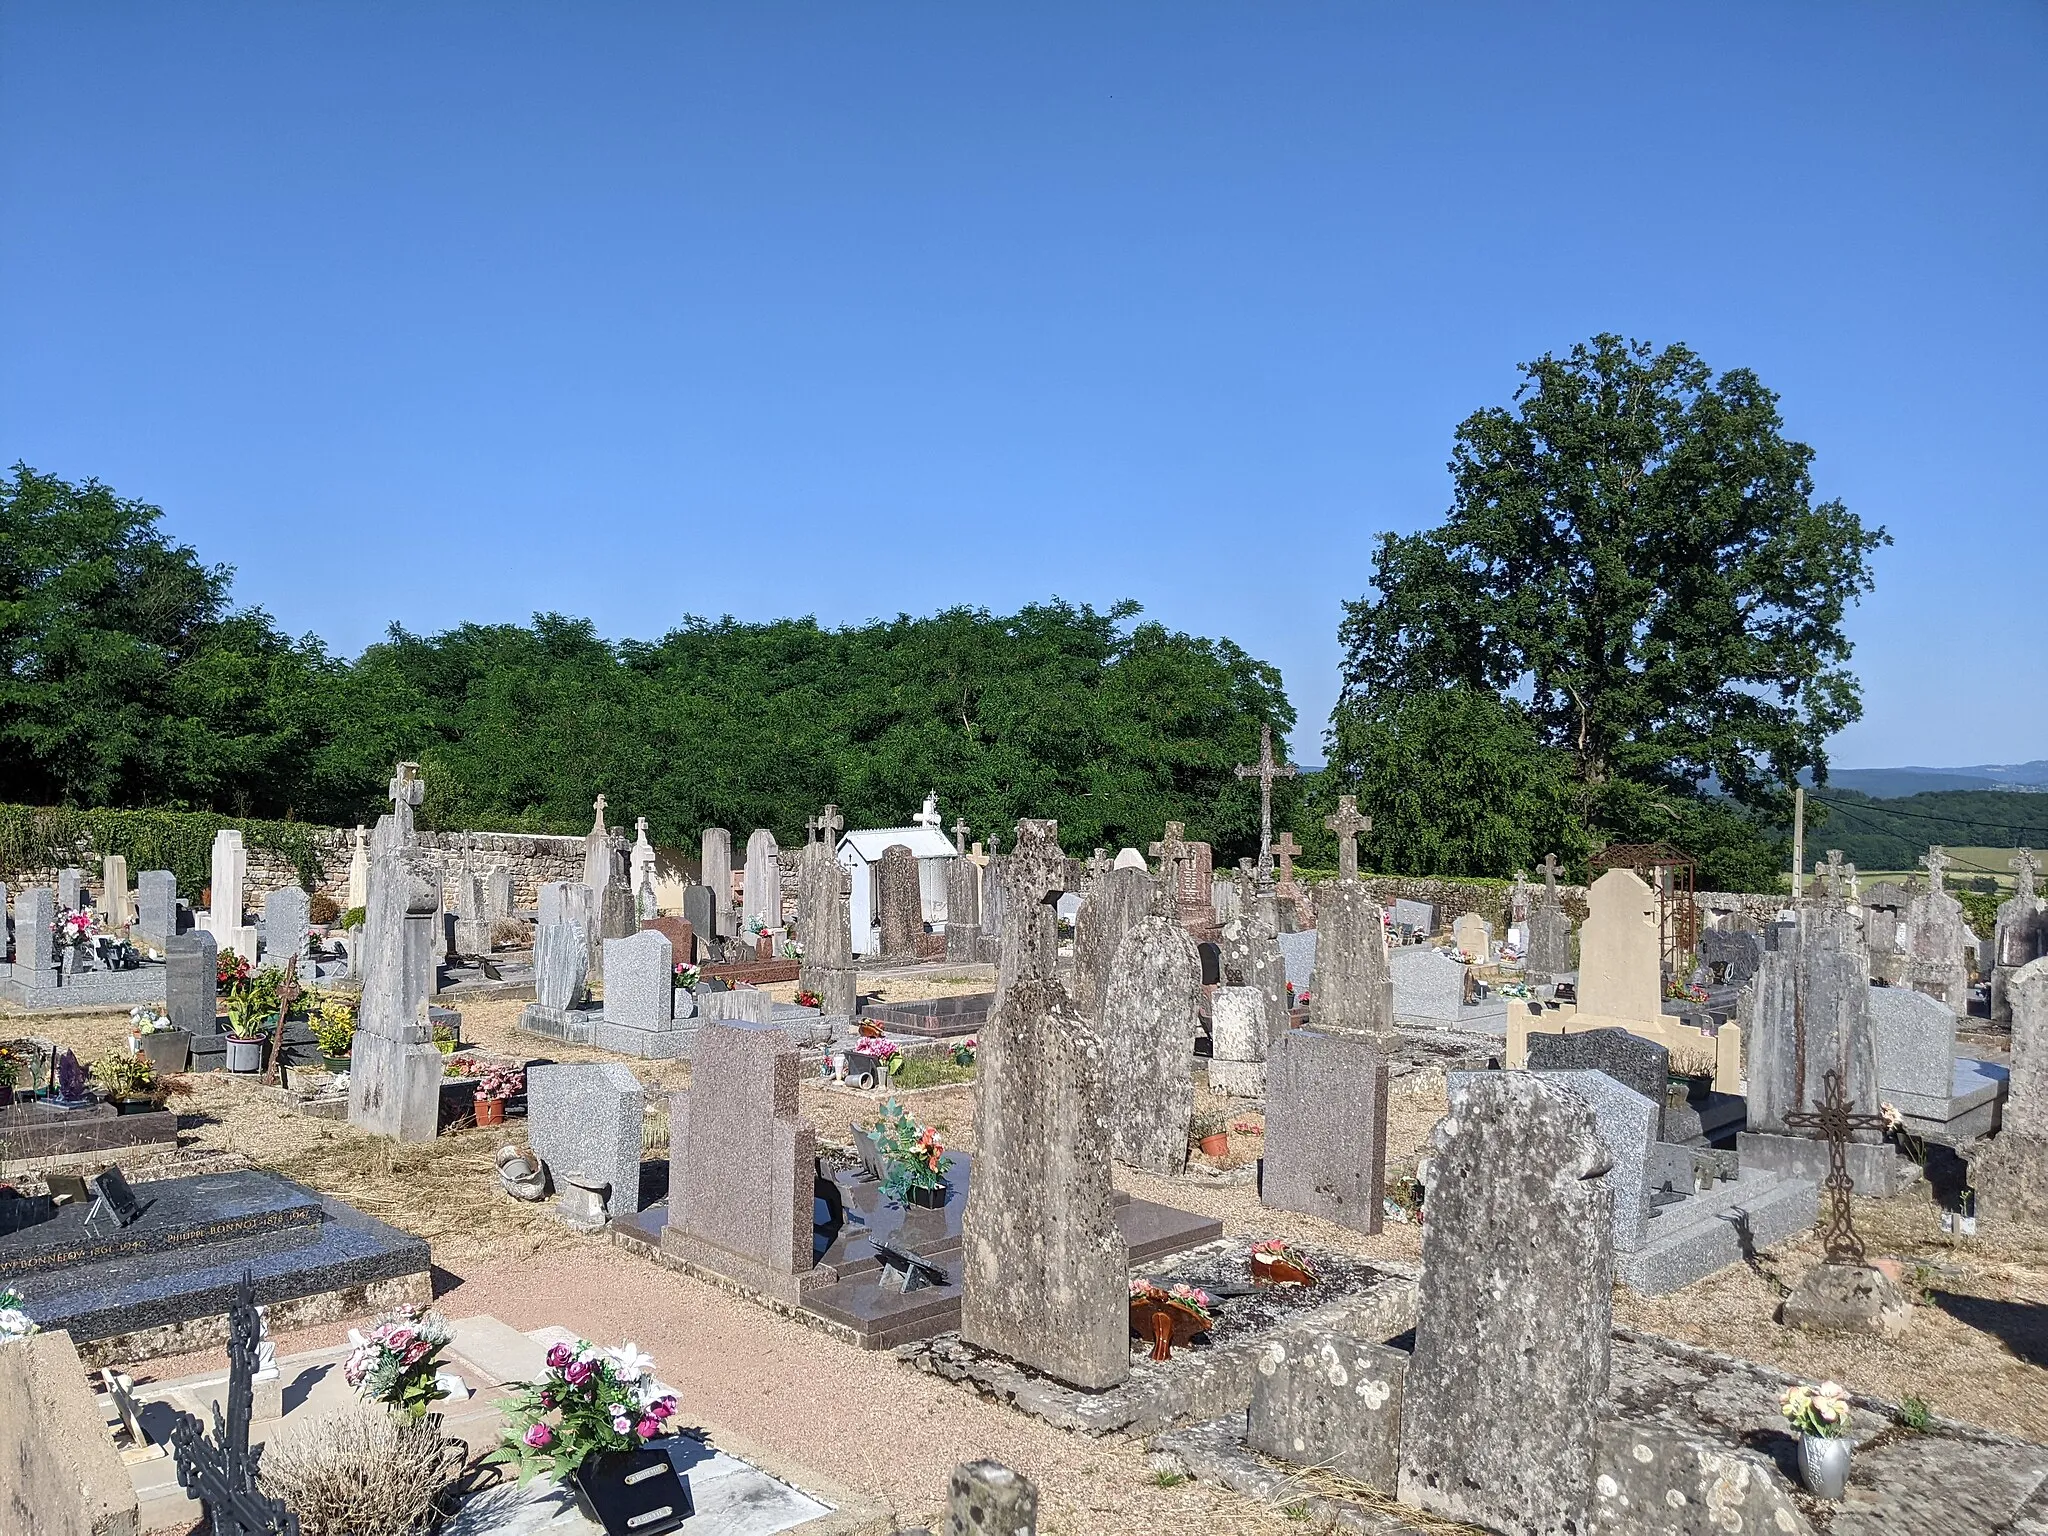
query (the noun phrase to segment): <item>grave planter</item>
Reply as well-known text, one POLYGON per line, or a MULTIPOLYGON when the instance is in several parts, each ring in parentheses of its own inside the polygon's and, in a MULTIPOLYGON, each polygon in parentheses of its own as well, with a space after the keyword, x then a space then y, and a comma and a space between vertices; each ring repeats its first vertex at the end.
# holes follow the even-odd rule
POLYGON ((949 1193, 948 1185, 942 1184, 936 1187, 927 1187, 915 1185, 908 1186, 905 1193, 905 1203, 911 1206, 933 1209, 942 1209, 946 1205, 949 1193))
POLYGON ((1130 1303, 1131 1335, 1152 1342, 1149 1359, 1162 1362, 1170 1359, 1173 1345, 1187 1346, 1195 1337, 1209 1332, 1212 1322, 1176 1304, 1135 1296, 1130 1303))
POLYGON ((1802 1481, 1810 1493, 1821 1499, 1836 1500, 1843 1498, 1850 1467, 1851 1443, 1847 1438, 1801 1435, 1799 1443, 1798 1464, 1802 1481))
POLYGON ((350 1071, 352 1064, 352 1054, 328 1055, 323 1053, 320 1058, 322 1068, 332 1074, 338 1075, 350 1071))
POLYGON ((570 1478, 585 1515, 601 1526, 608 1536, 660 1536, 678 1530, 695 1513, 688 1478, 677 1473, 667 1452, 672 1440, 656 1439, 633 1451, 595 1453, 585 1458, 570 1478))
POLYGON ((478 1127, 499 1126, 504 1123, 506 1110, 506 1101, 501 1098, 479 1096, 474 1097, 475 1122, 478 1127))
POLYGON ((183 1072, 186 1068, 191 1040, 191 1033, 181 1027, 148 1032, 138 1037, 141 1054, 149 1060, 153 1069, 162 1074, 183 1072))
POLYGON ((1198 1149, 1203 1155, 1220 1160, 1227 1156, 1229 1151, 1229 1140, 1226 1132, 1201 1137, 1197 1144, 1198 1149))
POLYGON ((260 1036, 246 1039, 230 1035, 225 1038, 226 1067, 228 1071, 239 1073, 253 1073, 262 1071, 265 1040, 260 1036))

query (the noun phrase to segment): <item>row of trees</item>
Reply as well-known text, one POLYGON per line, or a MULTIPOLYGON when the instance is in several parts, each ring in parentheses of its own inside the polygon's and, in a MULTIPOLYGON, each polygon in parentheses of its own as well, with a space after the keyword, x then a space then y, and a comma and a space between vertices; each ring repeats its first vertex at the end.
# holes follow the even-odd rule
MULTIPOLYGON (((580 832, 597 791, 674 842, 707 825, 768 826, 786 841, 829 799, 855 824, 899 824, 928 789, 982 834, 1026 816, 1057 817, 1070 847, 1145 845, 1170 818, 1215 845, 1220 865, 1256 849, 1257 790, 1231 771, 1294 721, 1278 672, 1234 645, 1138 621, 1134 603, 1104 611, 1053 601, 1003 616, 968 607, 833 630, 806 619, 756 624, 692 618, 657 641, 605 641, 589 622, 546 613, 527 625, 468 625, 427 637, 397 629, 350 662, 230 601, 230 572, 165 537, 156 507, 19 466, 0 482, 0 801, 187 808, 344 824, 376 813, 393 760, 424 763, 427 825, 580 832)), ((1659 350, 1604 336, 1529 364, 1513 405, 1476 411, 1455 434, 1452 507, 1441 526, 1379 540, 1370 594, 1346 606, 1343 692, 1328 732, 1329 769, 1279 786, 1275 813, 1321 865, 1335 862, 1322 819, 1347 790, 1375 820, 1361 853, 1373 867, 1404 873, 1502 875, 1554 852, 1575 869, 1606 840, 1669 842, 1699 857, 1708 886, 1769 889, 1784 867, 1789 788, 1803 769, 1825 782, 1825 740, 1861 714, 1842 615, 1871 582, 1868 557, 1887 537, 1812 491, 1810 447, 1785 438, 1775 396, 1745 369, 1716 375, 1682 345, 1659 350)))

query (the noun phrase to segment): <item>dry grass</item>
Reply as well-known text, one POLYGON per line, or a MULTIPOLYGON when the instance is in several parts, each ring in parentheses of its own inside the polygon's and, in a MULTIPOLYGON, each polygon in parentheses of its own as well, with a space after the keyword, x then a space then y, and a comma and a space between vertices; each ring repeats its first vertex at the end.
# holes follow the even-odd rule
POLYGON ((265 1491, 282 1498, 299 1519, 304 1536, 414 1536, 432 1529, 451 1508, 446 1491, 460 1478, 466 1458, 464 1442, 442 1438, 437 1428, 426 1423, 409 1423, 382 1406, 356 1403, 266 1447, 260 1476, 265 1491))

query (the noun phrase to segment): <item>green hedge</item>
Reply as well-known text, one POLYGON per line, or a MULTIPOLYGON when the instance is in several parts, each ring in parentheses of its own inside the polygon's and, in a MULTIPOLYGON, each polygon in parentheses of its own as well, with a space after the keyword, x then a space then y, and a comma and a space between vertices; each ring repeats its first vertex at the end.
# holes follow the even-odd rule
POLYGON ((195 896, 211 879, 211 853, 215 833, 224 828, 241 829, 247 849, 274 854, 293 865, 307 889, 315 888, 320 878, 319 841, 327 829, 304 823, 239 819, 206 812, 88 809, 0 804, 0 872, 11 879, 27 872, 97 861, 112 853, 125 856, 132 876, 148 869, 168 869, 175 874, 181 889, 195 896))

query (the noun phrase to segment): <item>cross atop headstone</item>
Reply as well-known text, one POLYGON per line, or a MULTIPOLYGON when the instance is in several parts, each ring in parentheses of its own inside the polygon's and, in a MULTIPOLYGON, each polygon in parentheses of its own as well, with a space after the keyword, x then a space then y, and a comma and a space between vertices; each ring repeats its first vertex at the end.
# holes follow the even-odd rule
POLYGON ((1262 728, 1260 759, 1256 765, 1238 765, 1234 772, 1239 779, 1257 778, 1260 784, 1261 800, 1261 837, 1259 863, 1261 870, 1269 870, 1272 865, 1272 787, 1275 779, 1294 777, 1298 771, 1295 766, 1276 761, 1272 748, 1272 733, 1270 724, 1264 724, 1262 728))
POLYGON ((607 830, 604 815, 607 804, 606 796, 600 792, 596 797, 593 803, 595 816, 592 833, 603 833, 607 830))
POLYGON ((957 854, 965 854, 967 850, 967 839, 971 829, 962 816, 957 818, 952 830, 957 854))
POLYGON ((1184 823, 1170 820, 1166 825, 1163 840, 1150 844, 1149 853, 1160 862, 1160 880, 1156 910, 1163 915, 1172 916, 1177 912, 1179 887, 1182 879, 1181 866, 1194 860, 1194 851, 1184 838, 1184 823))
POLYGON ((1371 818, 1358 813, 1356 795, 1339 795, 1339 810, 1325 819, 1324 826, 1338 835, 1338 879, 1350 883, 1358 878, 1357 838, 1360 833, 1372 830, 1371 818))
POLYGON ((1865 1259, 1864 1245, 1853 1227, 1851 1200, 1855 1185, 1847 1170, 1846 1150, 1851 1133, 1857 1130, 1883 1130, 1887 1123, 1882 1115, 1852 1112, 1838 1072, 1831 1068, 1825 1073, 1822 1096, 1814 1109, 1791 1111, 1783 1115, 1785 1125, 1793 1130, 1810 1129, 1829 1146, 1830 1171, 1822 1186, 1830 1196, 1830 1212, 1823 1232, 1827 1263, 1862 1265, 1865 1259))
POLYGON ((1087 863, 1087 870, 1090 877, 1098 879, 1111 870, 1113 863, 1105 848, 1098 847, 1094 849, 1087 863))
POLYGON ((926 827, 936 831, 944 824, 938 811, 936 791, 932 791, 926 796, 923 807, 912 819, 914 824, 926 827))
POLYGON ((1545 894, 1543 899, 1548 904, 1556 904, 1556 878, 1559 871, 1558 862, 1555 853, 1548 853, 1545 858, 1541 867, 1544 878, 1545 894))
POLYGON ((844 821, 836 804, 828 803, 816 820, 816 824, 823 842, 836 848, 837 835, 844 826, 844 821))
POLYGON ((2016 872, 2016 894, 2023 902, 2034 899, 2036 894, 2035 880, 2042 867, 2038 858, 2029 849, 2023 848, 2009 862, 2009 866, 2016 872))
POLYGON ((1854 863, 1844 863, 1841 850, 1831 849, 1821 871, 1822 894, 1830 899, 1846 900, 1853 889, 1856 873, 1854 863))
POLYGON ((410 841, 414 828, 413 812, 423 801, 424 785, 419 776, 419 763, 402 761, 397 764, 388 791, 393 807, 394 827, 402 841, 410 841))
POLYGON ((1292 886, 1294 880, 1293 859, 1303 851, 1293 837, 1291 831, 1286 831, 1274 845, 1273 851, 1279 860, 1281 872, 1280 877, 1282 885, 1292 886))
POLYGON ((1930 889, 1936 892, 1944 891, 1944 871, 1954 862, 1941 845, 1935 845, 1917 861, 1928 871, 1930 889))

